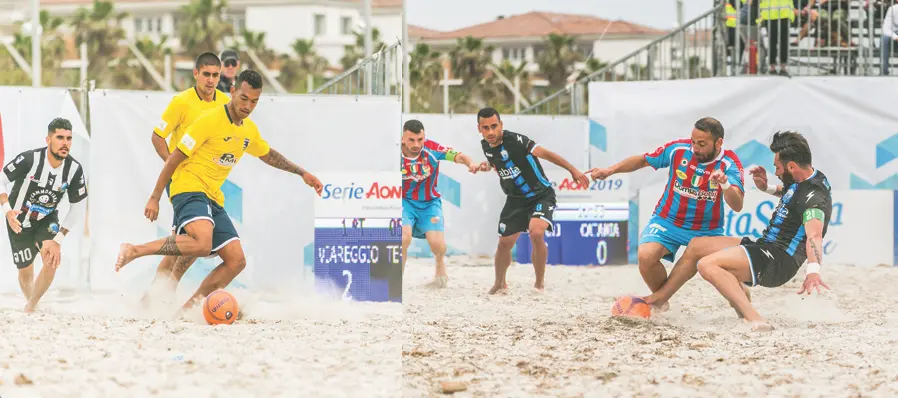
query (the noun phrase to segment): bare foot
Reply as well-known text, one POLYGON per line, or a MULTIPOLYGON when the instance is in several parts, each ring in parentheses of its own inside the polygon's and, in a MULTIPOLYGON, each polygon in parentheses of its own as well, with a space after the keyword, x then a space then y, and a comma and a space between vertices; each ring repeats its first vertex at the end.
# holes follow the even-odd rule
POLYGON ((115 271, 118 272, 122 268, 129 263, 134 260, 135 256, 135 250, 133 245, 127 243, 123 243, 120 247, 120 251, 117 258, 115 267, 115 271))
MULTIPOLYGON (((534 289, 540 292, 543 292, 545 289, 545 283, 543 282, 536 282, 533 287, 534 287, 534 289)), ((506 286, 507 288, 507 285, 506 286)))
POLYGON ((503 286, 500 286, 496 284, 489 290, 488 294, 492 294, 491 295, 499 293, 503 293, 503 294, 507 292, 508 286, 506 282, 503 286))
POLYGON ((435 276, 431 282, 426 285, 429 288, 443 289, 448 287, 448 276, 446 275, 435 276))
POLYGON ((27 302, 24 307, 23 312, 26 313, 34 313, 35 311, 35 307, 37 307, 29 302, 27 302))
POLYGON ((745 320, 746 323, 750 324, 752 332, 768 332, 774 330, 774 327, 765 321, 749 321, 745 320))

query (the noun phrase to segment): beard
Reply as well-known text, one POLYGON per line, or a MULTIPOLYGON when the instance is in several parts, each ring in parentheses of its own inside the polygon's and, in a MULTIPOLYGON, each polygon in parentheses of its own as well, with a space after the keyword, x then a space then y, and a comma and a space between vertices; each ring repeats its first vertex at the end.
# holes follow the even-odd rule
POLYGON ((790 186, 796 182, 796 181, 792 174, 788 170, 784 170, 780 179, 783 183, 786 188, 790 186))
POLYGON ((55 151, 49 150, 50 154, 57 160, 62 160, 66 159, 67 155, 62 155, 55 151))

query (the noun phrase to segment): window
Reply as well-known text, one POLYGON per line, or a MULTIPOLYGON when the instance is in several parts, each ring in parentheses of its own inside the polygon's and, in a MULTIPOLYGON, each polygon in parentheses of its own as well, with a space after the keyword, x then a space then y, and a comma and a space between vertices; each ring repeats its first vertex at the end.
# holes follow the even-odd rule
POLYGON ((162 18, 160 17, 158 18, 156 18, 156 32, 162 33, 162 18))
POLYGON ((341 22, 341 33, 344 35, 350 35, 353 33, 352 22, 352 18, 350 17, 342 17, 341 22))
POLYGON ((141 33, 143 30, 144 29, 143 24, 143 18, 135 18, 134 20, 135 28, 135 32, 137 33, 141 33))
POLYGON ((314 14, 314 32, 316 36, 324 35, 326 32, 326 24, 325 15, 319 14, 314 14))

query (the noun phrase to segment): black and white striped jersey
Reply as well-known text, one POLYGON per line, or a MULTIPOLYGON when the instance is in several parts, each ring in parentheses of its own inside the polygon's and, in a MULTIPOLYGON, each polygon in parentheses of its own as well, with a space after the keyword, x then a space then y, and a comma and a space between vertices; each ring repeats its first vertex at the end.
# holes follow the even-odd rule
POLYGON ((17 218, 25 229, 30 227, 31 223, 36 222, 54 213, 66 194, 70 203, 74 204, 82 201, 88 196, 83 168, 79 162, 69 155, 63 161, 60 166, 54 169, 47 159, 48 148, 44 147, 24 152, 18 155, 3 168, 4 176, 0 181, 5 180, 12 184, 8 199, 11 208, 21 212, 17 218))

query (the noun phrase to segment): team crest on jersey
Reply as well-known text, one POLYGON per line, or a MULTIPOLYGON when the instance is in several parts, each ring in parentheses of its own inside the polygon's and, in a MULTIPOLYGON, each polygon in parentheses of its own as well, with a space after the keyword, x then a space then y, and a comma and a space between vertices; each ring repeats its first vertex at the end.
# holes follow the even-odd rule
POLYGON ((687 178, 687 177, 686 173, 681 170, 676 170, 675 172, 677 176, 680 180, 686 180, 687 178))
POLYGON ((691 182, 693 187, 698 187, 701 185, 701 181, 702 177, 701 175, 694 175, 691 182))
POLYGON ((505 149, 501 150, 500 154, 503 161, 507 161, 509 157, 508 153, 505 149))
POLYGON ((246 150, 250 142, 250 139, 245 137, 243 145, 243 150, 246 150))
POLYGON ((60 227, 59 224, 54 222, 55 223, 50 223, 50 225, 48 227, 48 232, 53 233, 57 233, 60 231, 60 227))
POLYGON ((217 163, 223 166, 227 167, 231 167, 235 165, 237 161, 236 162, 236 158, 233 154, 227 153, 225 153, 218 158, 216 162, 217 163))

